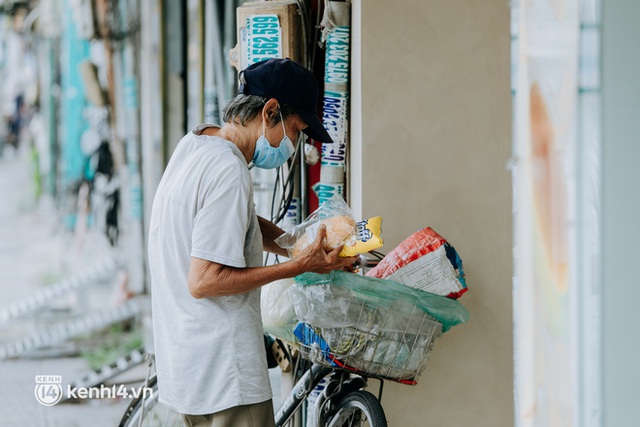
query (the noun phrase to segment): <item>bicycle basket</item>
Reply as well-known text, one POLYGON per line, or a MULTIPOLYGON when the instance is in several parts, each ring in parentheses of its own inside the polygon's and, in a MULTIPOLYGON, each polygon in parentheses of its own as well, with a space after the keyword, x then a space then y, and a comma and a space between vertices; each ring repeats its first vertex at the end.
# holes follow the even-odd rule
POLYGON ((442 334, 442 324, 430 316, 414 306, 413 312, 409 314, 379 307, 372 307, 356 301, 343 301, 361 313, 361 327, 350 326, 344 327, 317 327, 301 322, 295 327, 294 334, 300 347, 300 354, 310 361, 332 367, 358 372, 370 377, 389 379, 407 384, 416 384, 419 376, 425 367, 436 338, 442 334), (397 330, 404 325, 403 330, 397 330))
POLYGON ((469 312, 457 301, 411 288, 393 281, 367 277, 345 272, 336 271, 326 275, 306 273, 295 278, 296 284, 287 289, 299 321, 294 331, 303 356, 317 363, 362 372, 368 376, 391 379, 414 384, 424 368, 436 338, 454 326, 468 321, 469 312))

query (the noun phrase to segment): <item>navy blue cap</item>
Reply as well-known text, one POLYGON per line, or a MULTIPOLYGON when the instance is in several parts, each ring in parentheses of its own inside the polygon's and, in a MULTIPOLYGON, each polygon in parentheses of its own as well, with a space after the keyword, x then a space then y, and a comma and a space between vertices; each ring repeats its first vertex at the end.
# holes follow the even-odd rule
POLYGON ((240 73, 240 82, 239 93, 256 95, 268 98, 275 98, 280 102, 290 105, 308 126, 303 132, 315 140, 322 142, 333 142, 317 114, 317 106, 319 94, 319 86, 313 73, 294 61, 287 59, 270 59, 252 64, 240 73))

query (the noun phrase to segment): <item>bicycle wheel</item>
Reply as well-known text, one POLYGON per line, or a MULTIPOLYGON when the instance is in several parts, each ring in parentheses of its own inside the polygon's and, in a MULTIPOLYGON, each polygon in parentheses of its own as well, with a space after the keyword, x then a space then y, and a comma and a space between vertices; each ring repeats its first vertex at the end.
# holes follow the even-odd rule
POLYGON ((350 427, 357 426, 380 427, 387 427, 386 418, 382 407, 374 395, 366 391, 359 390, 347 394, 340 402, 334 414, 330 416, 324 425, 328 427, 350 427))
POLYGON ((180 414, 158 402, 158 396, 157 377, 154 376, 149 379, 148 387, 153 391, 151 396, 147 396, 143 395, 133 400, 128 407, 119 425, 121 427, 183 427, 182 420, 180 414))

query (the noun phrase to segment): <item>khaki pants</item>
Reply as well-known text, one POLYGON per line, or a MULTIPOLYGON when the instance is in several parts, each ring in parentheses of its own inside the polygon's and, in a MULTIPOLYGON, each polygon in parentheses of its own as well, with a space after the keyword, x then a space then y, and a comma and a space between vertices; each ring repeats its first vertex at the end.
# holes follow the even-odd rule
POLYGON ((272 399, 268 401, 256 404, 233 407, 223 411, 211 414, 201 415, 190 415, 182 414, 182 419, 185 427, 274 427, 274 413, 272 399))

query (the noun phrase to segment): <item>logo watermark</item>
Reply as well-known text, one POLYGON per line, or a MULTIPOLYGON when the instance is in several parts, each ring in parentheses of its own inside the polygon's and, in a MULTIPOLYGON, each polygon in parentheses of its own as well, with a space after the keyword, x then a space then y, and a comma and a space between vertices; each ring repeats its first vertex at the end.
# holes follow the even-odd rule
POLYGON ((38 402, 45 406, 52 406, 60 402, 62 398, 62 377, 58 375, 39 375, 34 378, 36 383, 35 390, 35 396, 38 402))
POLYGON ((54 406, 62 400, 63 396, 67 399, 114 399, 118 398, 127 399, 135 399, 141 397, 146 399, 153 398, 153 389, 150 387, 127 387, 123 384, 107 386, 103 385, 91 387, 73 386, 68 384, 64 390, 62 384, 62 377, 59 375, 38 375, 34 378, 36 383, 35 390, 35 396, 37 401, 44 406, 54 406))

